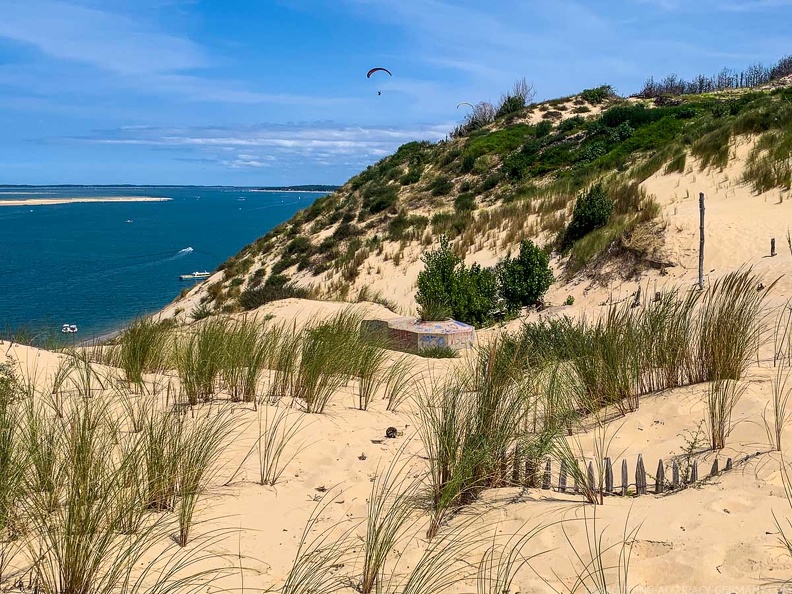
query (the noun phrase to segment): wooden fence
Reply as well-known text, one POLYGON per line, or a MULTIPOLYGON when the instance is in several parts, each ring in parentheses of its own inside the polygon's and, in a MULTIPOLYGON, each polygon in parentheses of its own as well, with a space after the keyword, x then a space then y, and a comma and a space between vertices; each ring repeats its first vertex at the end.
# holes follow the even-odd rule
POLYGON ((646 470, 642 454, 638 454, 633 473, 630 472, 630 465, 626 459, 621 460, 618 484, 615 480, 613 463, 610 458, 604 458, 602 466, 596 470, 593 461, 589 461, 583 472, 571 472, 565 461, 555 463, 549 458, 545 458, 542 470, 541 463, 531 458, 521 457, 518 450, 512 454, 511 484, 531 488, 538 488, 565 493, 581 493, 583 485, 579 485, 574 476, 584 477, 589 491, 608 496, 618 496, 660 494, 676 491, 706 479, 732 470, 733 466, 732 458, 728 458, 721 469, 719 458, 715 459, 707 473, 700 476, 699 463, 695 459, 683 462, 684 468, 680 467, 679 459, 672 459, 670 467, 670 476, 666 476, 667 468, 662 458, 658 461, 654 477, 649 475, 646 470))

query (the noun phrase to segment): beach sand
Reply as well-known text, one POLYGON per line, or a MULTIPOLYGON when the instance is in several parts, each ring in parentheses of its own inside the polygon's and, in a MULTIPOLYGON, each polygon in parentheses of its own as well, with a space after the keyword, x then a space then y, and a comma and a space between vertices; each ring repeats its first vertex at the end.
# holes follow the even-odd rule
POLYGON ((171 201, 173 198, 163 197, 148 197, 142 196, 138 197, 132 196, 130 197, 85 197, 63 198, 41 199, 37 198, 23 199, 0 200, 0 207, 21 206, 31 206, 58 205, 76 203, 88 203, 127 202, 158 202, 171 201))

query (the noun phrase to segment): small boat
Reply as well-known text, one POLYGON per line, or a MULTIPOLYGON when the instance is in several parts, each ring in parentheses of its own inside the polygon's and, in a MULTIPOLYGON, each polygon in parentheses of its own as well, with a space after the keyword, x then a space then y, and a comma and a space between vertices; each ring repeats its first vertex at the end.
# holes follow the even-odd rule
POLYGON ((133 223, 133 220, 131 219, 129 219, 124 222, 128 223, 133 223))
POLYGON ((212 275, 207 271, 196 271, 189 274, 184 274, 179 276, 179 280, 185 281, 190 280, 205 279, 212 275))
POLYGON ((77 333, 78 329, 76 325, 72 324, 63 324, 61 331, 63 333, 77 333))

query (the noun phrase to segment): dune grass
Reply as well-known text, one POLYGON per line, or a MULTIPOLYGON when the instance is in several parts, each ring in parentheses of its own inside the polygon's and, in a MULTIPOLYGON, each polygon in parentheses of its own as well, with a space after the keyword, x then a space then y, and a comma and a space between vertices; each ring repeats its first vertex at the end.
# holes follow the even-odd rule
POLYGON ((415 524, 416 497, 421 486, 420 478, 416 479, 409 474, 408 462, 403 462, 403 446, 396 454, 391 462, 374 480, 368 502, 366 525, 366 532, 362 543, 363 563, 362 575, 357 590, 362 594, 371 594, 379 591, 383 588, 385 566, 388 559, 400 545, 407 535, 406 530, 415 524))
POLYGON ((295 557, 283 584, 278 588, 272 588, 267 591, 276 591, 282 594, 331 594, 342 589, 345 583, 338 571, 350 557, 351 544, 350 537, 354 526, 341 530, 339 534, 334 534, 338 527, 333 525, 323 530, 318 529, 319 520, 333 502, 337 500, 337 496, 330 496, 326 494, 313 510, 303 530, 295 557))
POLYGON ((605 535, 608 527, 600 528, 598 523, 596 506, 590 517, 583 507, 583 516, 579 521, 583 523, 585 531, 585 544, 581 546, 573 541, 565 524, 561 523, 568 550, 568 556, 572 564, 575 577, 571 584, 555 575, 556 583, 561 585, 561 589, 552 584, 540 574, 538 574, 552 590, 560 594, 564 592, 570 594, 581 592, 592 594, 599 594, 604 592, 620 594, 628 594, 634 590, 630 576, 630 567, 634 543, 641 528, 640 524, 630 528, 630 518, 628 514, 621 536, 612 544, 606 545, 605 535))
POLYGON ((287 455, 287 450, 298 435, 306 428, 305 419, 299 412, 291 412, 285 407, 270 407, 264 406, 258 412, 258 431, 259 435, 254 446, 258 454, 259 472, 259 484, 264 485, 274 486, 277 482, 287 467, 306 446, 303 444, 287 455))
POLYGON ((149 318, 139 318, 129 325, 120 335, 118 339, 118 345, 110 362, 123 370, 128 383, 141 390, 144 384, 143 375, 164 369, 170 357, 171 330, 169 325, 161 322, 156 322, 149 318))
POLYGON ((210 318, 199 324, 197 329, 189 331, 178 340, 175 350, 176 366, 184 396, 189 405, 194 406, 201 402, 210 402, 217 392, 219 378, 226 360, 226 348, 231 322, 222 318, 210 318))
POLYGON ((215 464, 227 445, 229 437, 236 425, 233 409, 226 407, 203 410, 189 422, 189 426, 183 434, 183 439, 179 449, 177 476, 178 482, 176 493, 178 497, 178 506, 177 510, 179 529, 176 541, 182 548, 187 545, 195 511, 199 498, 203 494, 216 470, 215 464))

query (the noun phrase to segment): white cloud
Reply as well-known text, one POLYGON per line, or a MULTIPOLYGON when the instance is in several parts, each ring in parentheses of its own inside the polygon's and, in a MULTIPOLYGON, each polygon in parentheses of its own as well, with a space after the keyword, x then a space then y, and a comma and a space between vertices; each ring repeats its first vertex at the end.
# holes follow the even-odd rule
POLYGON ((235 169, 279 166, 301 162, 307 164, 341 164, 351 158, 359 164, 370 162, 390 154, 400 145, 415 140, 435 141, 444 138, 452 124, 418 126, 409 128, 345 126, 326 121, 307 124, 262 124, 253 126, 188 128, 161 128, 142 126, 126 127, 115 130, 98 131, 88 136, 61 139, 53 138, 47 142, 73 142, 104 145, 130 145, 178 152, 182 161, 184 154, 199 153, 201 162, 209 161, 235 169))

